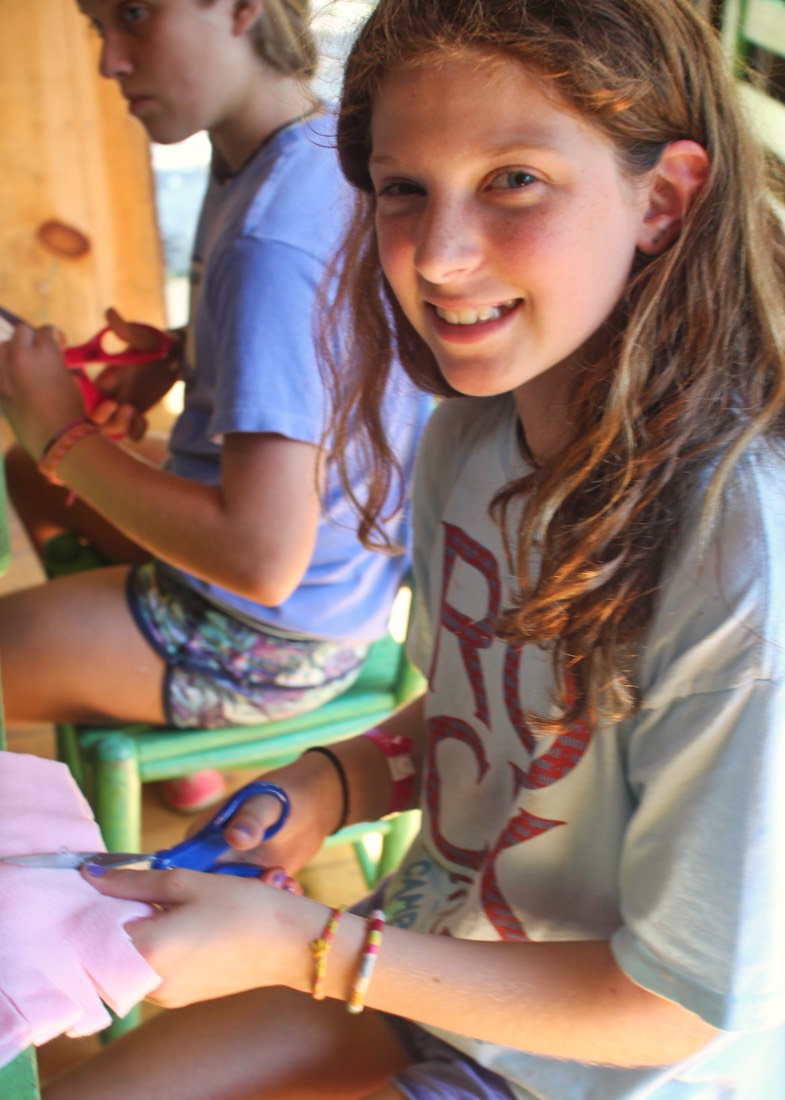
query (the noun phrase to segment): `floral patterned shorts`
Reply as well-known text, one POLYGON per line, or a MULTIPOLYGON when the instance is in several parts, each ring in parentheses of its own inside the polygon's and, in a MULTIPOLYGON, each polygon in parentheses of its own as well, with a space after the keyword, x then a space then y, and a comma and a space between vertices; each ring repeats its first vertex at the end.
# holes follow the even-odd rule
POLYGON ((295 638, 253 627, 231 616, 176 579, 154 561, 130 569, 127 592, 129 608, 145 638, 166 663, 164 706, 168 722, 177 728, 216 728, 272 721, 314 709, 346 690, 359 675, 369 645, 295 638))

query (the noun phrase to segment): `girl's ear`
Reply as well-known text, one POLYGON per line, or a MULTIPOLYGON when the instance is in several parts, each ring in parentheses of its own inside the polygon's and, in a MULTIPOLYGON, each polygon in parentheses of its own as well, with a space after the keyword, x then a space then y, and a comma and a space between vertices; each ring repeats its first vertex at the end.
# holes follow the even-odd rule
POLYGON ((678 140, 667 145, 658 164, 654 170, 649 193, 649 205, 642 222, 637 246, 644 254, 657 255, 672 243, 679 234, 683 218, 690 206, 693 199, 705 182, 708 175, 710 164, 707 152, 699 143, 689 140, 678 140))
POLYGON ((234 0, 232 14, 234 32, 239 35, 244 35, 256 21, 260 15, 262 10, 262 0, 234 0))

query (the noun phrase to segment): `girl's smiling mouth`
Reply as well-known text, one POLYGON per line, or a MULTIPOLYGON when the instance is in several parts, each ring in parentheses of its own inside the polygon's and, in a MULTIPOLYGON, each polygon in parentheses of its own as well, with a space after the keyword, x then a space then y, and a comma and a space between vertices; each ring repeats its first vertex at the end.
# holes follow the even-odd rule
POLYGON ((442 321, 451 325, 470 326, 496 321, 515 308, 522 299, 513 298, 495 305, 463 306, 457 309, 451 309, 437 306, 432 303, 427 303, 442 321))

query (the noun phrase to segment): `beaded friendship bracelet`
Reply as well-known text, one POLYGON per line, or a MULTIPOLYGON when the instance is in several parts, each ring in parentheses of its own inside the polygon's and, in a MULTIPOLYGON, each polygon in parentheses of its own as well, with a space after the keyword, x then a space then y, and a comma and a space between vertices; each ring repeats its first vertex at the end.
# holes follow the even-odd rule
POLYGON ((312 996, 314 1000, 323 1000, 326 994, 324 989, 327 966, 327 958, 334 940, 338 925, 345 910, 345 906, 333 909, 321 937, 311 941, 309 945, 314 959, 314 973, 312 987, 312 996))
POLYGON ((334 835, 344 827, 348 821, 350 810, 349 787, 346 772, 339 758, 330 748, 323 746, 315 746, 305 750, 304 756, 310 753, 319 753, 328 759, 335 769, 341 786, 342 798, 342 808, 338 824, 330 835, 334 835))
POLYGON ((385 915, 381 908, 373 911, 369 923, 369 928, 363 953, 360 962, 359 971, 347 1007, 348 1012, 352 1014, 358 1014, 363 1011, 365 996, 369 987, 380 949, 385 921, 385 915))
POLYGON ((88 435, 96 433, 99 429, 93 422, 86 419, 82 419, 69 423, 49 441, 43 451, 38 463, 38 468, 43 477, 53 485, 60 486, 64 484, 57 475, 58 468, 62 460, 75 444, 88 435))

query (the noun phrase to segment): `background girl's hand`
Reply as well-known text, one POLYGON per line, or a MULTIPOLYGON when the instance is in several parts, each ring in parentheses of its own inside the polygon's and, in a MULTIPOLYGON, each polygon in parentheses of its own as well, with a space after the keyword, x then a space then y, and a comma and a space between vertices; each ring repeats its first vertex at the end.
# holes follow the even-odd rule
MULTIPOLYGON (((95 385, 108 399, 96 407, 92 415, 93 420, 100 425, 105 434, 115 437, 127 435, 132 440, 142 439, 147 429, 147 421, 144 413, 159 402, 176 381, 181 345, 179 340, 175 340, 174 353, 148 364, 136 366, 107 366, 95 379, 95 385)), ((156 350, 156 337, 148 326, 127 321, 113 308, 107 311, 106 318, 111 329, 128 347, 145 351, 156 350)))
POLYGON ((272 945, 281 917, 281 907, 288 908, 291 901, 304 902, 280 890, 273 890, 254 879, 208 874, 177 869, 164 871, 113 871, 99 877, 85 871, 85 877, 102 895, 147 901, 159 908, 151 918, 134 921, 125 927, 138 950, 164 981, 150 999, 168 1008, 283 982, 286 976, 280 950, 265 950, 266 943, 272 945))
MULTIPOLYGON (((103 434, 109 438, 115 440, 127 438, 134 441, 142 440, 147 433, 148 424, 146 416, 131 405, 123 403, 107 398, 95 406, 91 414, 91 418, 100 428, 103 434)), ((119 368, 106 368, 113 371, 119 368)))
POLYGON ((78 385, 66 366, 61 351, 61 342, 55 329, 48 325, 35 330, 19 323, 8 341, 0 344, 0 400, 3 412, 17 439, 37 462, 49 441, 70 422, 82 419, 85 414, 84 405, 78 385))

